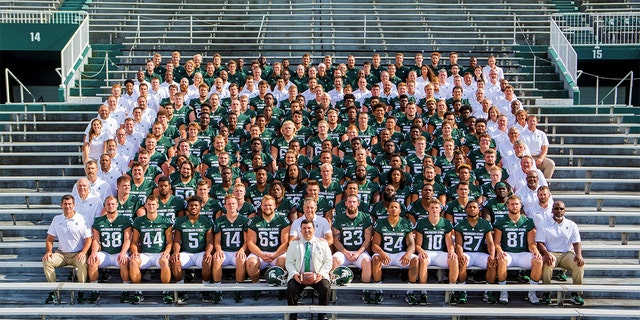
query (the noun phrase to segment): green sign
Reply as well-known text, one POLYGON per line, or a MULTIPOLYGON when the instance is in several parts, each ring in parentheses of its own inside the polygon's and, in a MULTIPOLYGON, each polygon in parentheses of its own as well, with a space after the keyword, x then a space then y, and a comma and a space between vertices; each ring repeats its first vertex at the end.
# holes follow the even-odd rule
POLYGON ((581 46, 574 46, 579 60, 633 60, 640 59, 640 45, 611 45, 589 46, 579 45, 581 46))
POLYGON ((0 24, 0 50, 5 51, 59 51, 63 48, 79 26, 78 24, 10 24, 0 24))

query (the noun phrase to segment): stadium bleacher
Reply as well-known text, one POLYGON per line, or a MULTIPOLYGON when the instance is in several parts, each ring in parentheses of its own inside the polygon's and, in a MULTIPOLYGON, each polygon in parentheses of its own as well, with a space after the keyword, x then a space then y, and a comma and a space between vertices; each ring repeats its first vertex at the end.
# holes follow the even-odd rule
MULTIPOLYGON (((433 0, 399 4, 362 1, 295 2, 285 1, 255 1, 214 3, 189 1, 137 1, 123 8, 122 2, 94 0, 86 3, 85 8, 90 13, 92 44, 123 44, 115 58, 120 68, 112 72, 109 83, 98 84, 100 97, 107 95, 109 85, 131 78, 151 54, 158 51, 166 57, 176 48, 186 56, 202 52, 208 62, 217 51, 226 59, 244 56, 246 62, 262 53, 275 62, 287 57, 296 62, 304 52, 312 52, 314 64, 326 53, 333 54, 341 63, 350 52, 356 55, 358 63, 369 59, 373 51, 381 52, 385 63, 392 62, 396 51, 404 51, 410 59, 414 52, 440 50, 444 55, 453 50, 460 52, 462 65, 466 65, 470 56, 477 56, 483 64, 489 54, 496 52, 507 76, 518 89, 517 96, 539 98, 527 71, 513 46, 532 34, 539 45, 548 42, 548 17, 557 10, 554 1, 502 1, 494 4, 473 0, 445 3, 433 0), (246 41, 246 47, 238 49, 238 41, 246 41), (315 38, 312 48, 304 39, 315 38)), ((451 286, 429 282, 425 287, 437 292, 427 309, 407 307, 402 298, 407 284, 386 282, 383 289, 399 294, 392 295, 380 306, 362 306, 360 300, 361 284, 339 288, 336 304, 325 307, 307 305, 298 307, 298 313, 334 312, 340 318, 402 318, 423 319, 426 313, 435 318, 473 317, 477 319, 537 317, 606 319, 611 318, 639 318, 640 252, 640 161, 637 142, 640 135, 640 113, 633 108, 613 106, 527 105, 529 112, 541 117, 539 127, 549 134, 551 145, 549 155, 558 165, 550 181, 553 198, 567 204, 567 216, 580 226, 586 261, 584 307, 549 308, 544 306, 532 308, 523 301, 514 301, 509 307, 497 308, 479 302, 485 286, 469 287, 473 300, 467 307, 452 308, 443 302, 451 286)), ((8 297, 0 312, 0 318, 69 318, 71 312, 76 319, 111 317, 147 319, 162 316, 179 319, 210 315, 239 318, 280 318, 293 310, 274 298, 238 305, 228 300, 213 308, 197 301, 183 307, 161 306, 153 302, 137 308, 118 304, 114 293, 91 307, 71 306, 67 293, 87 290, 122 291, 122 284, 45 283, 40 262, 44 248, 45 231, 53 216, 59 213, 59 198, 70 191, 74 182, 84 175, 80 148, 84 130, 89 120, 96 116, 97 104, 44 103, 1 105, 0 116, 0 292, 8 297), (63 295, 63 306, 48 307, 41 303, 47 290, 59 289, 63 295)), ((0 9, 17 9, 56 10, 59 1, 3 1, 0 9)), ((587 11, 638 10, 638 4, 630 0, 608 5, 592 0, 583 2, 581 8, 587 11)), ((141 287, 148 291, 175 290, 175 285, 145 284, 141 287)), ((531 288, 523 285, 508 286, 517 300, 531 288)), ((548 289, 559 293, 574 289, 570 284, 555 282, 548 289)), ((230 286, 222 290, 251 290, 255 288, 248 284, 238 287, 230 286)), ((202 291, 203 285, 187 284, 186 291, 202 291)), ((68 270, 60 270, 59 279, 65 278, 68 270)), ((278 290, 264 285, 264 290, 278 290)))

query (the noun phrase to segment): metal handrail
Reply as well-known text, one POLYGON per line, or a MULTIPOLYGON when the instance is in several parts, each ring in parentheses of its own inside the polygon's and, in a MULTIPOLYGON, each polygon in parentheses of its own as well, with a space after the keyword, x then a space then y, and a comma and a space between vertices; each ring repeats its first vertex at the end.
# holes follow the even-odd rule
POLYGON ((21 103, 24 103, 24 93, 25 91, 31 96, 34 103, 36 102, 36 98, 20 80, 7 68, 5 68, 5 82, 7 99, 7 103, 12 103, 10 100, 10 95, 9 76, 11 76, 20 86, 20 93, 21 103))
MULTIPOLYGON (((634 78, 633 75, 633 71, 631 71, 624 76, 603 98, 599 101, 599 104, 604 104, 604 100, 612 93, 615 92, 614 97, 614 105, 617 105, 618 92, 618 88, 628 77, 629 79, 629 102, 628 106, 631 106, 632 95, 633 89, 633 82, 634 78)), ((598 103, 598 101, 595 102, 598 103)))

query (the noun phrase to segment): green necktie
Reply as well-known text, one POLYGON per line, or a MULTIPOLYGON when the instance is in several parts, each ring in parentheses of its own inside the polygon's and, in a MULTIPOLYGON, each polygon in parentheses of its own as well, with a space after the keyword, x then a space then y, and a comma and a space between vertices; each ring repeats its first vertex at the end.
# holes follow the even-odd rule
POLYGON ((304 272, 310 272, 311 270, 311 255, 310 244, 307 240, 307 242, 305 242, 305 246, 304 265, 304 272))

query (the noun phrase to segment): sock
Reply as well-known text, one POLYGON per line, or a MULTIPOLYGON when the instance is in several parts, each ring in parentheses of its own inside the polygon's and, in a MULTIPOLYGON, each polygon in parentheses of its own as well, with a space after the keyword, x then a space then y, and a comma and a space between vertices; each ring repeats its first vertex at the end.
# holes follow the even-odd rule
POLYGON ((178 284, 184 284, 184 279, 182 280, 175 282, 178 284))
POLYGON ((537 285, 540 283, 538 281, 530 280, 530 284, 533 285, 537 285))
POLYGON ((499 284, 502 285, 506 285, 506 280, 502 281, 499 281, 499 284))
POLYGON ((91 281, 91 283, 98 283, 97 279, 96 281, 91 281))
POLYGON ((123 281, 123 284, 127 284, 131 283, 131 281, 123 281))
POLYGON ((210 282, 211 281, 206 281, 202 280, 202 284, 209 284, 210 282))

